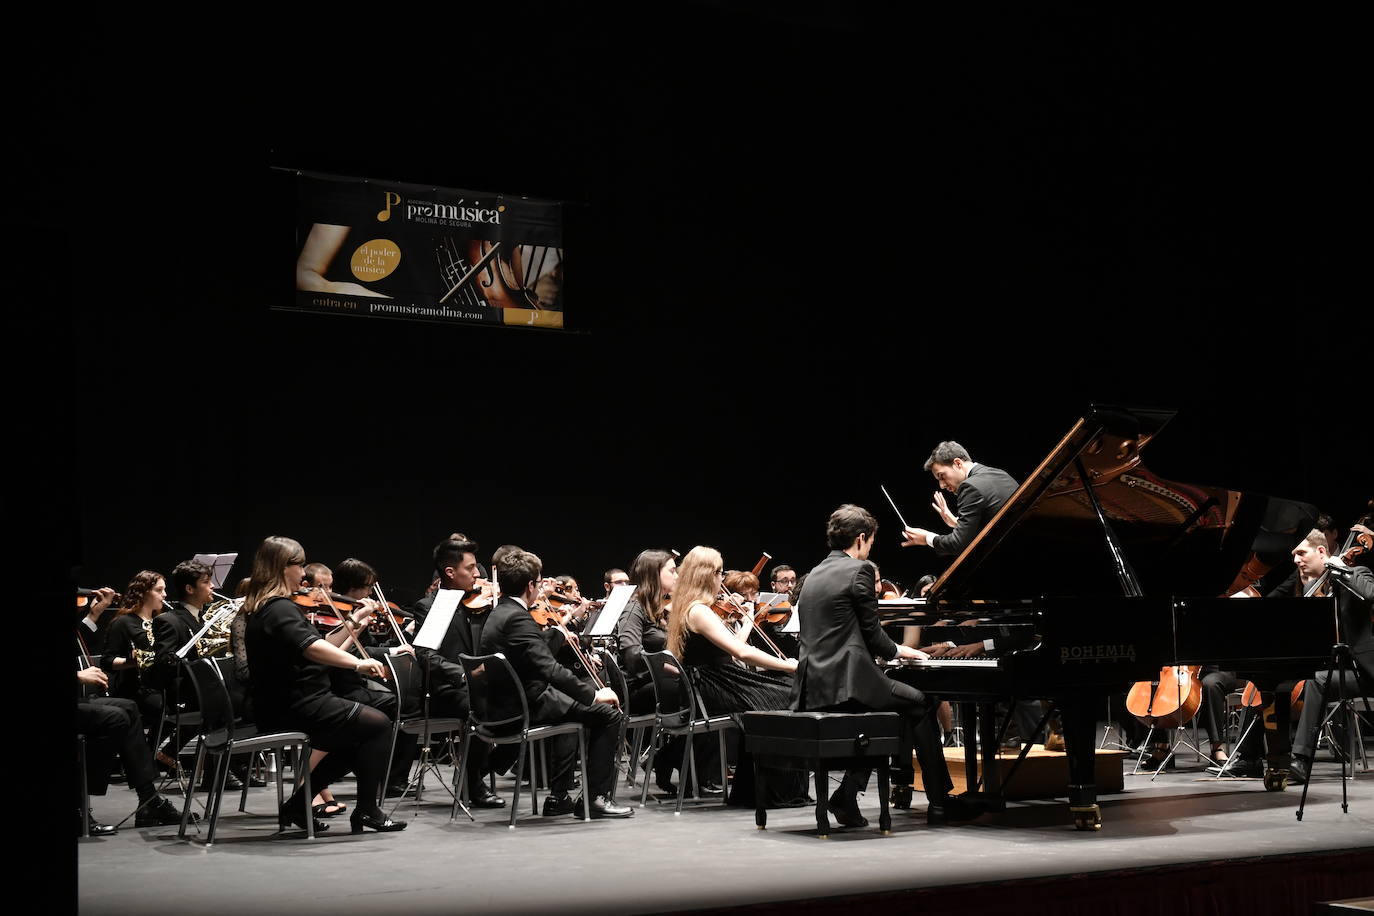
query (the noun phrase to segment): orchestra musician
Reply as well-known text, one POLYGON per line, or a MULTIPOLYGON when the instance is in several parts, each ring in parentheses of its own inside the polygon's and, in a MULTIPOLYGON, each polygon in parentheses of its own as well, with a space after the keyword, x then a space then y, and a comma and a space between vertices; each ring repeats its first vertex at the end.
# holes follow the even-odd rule
MULTIPOLYGON (((734 714, 752 710, 785 709, 791 690, 789 675, 797 670, 797 659, 781 658, 748 642, 753 626, 753 614, 745 612, 737 630, 731 629, 713 609, 722 590, 724 575, 721 554, 711 547, 695 546, 683 559, 668 621, 668 650, 687 668, 708 715, 734 714)), ((781 771, 767 782, 774 796, 765 801, 770 806, 791 806, 805 802, 805 773, 781 771)), ((752 756, 740 749, 728 799, 730 805, 755 807, 752 756)))
MULTIPOLYGON (((466 718, 470 715, 470 699, 459 658, 460 654, 477 655, 480 644, 482 629, 488 618, 489 604, 478 604, 472 607, 460 602, 448 629, 436 650, 423 647, 416 647, 417 658, 429 674, 431 716, 466 718)), ((481 584, 476 556, 478 545, 464 537, 446 539, 434 547, 433 561, 439 586, 437 590, 420 599, 413 609, 417 620, 426 620, 440 590, 459 590, 468 598, 481 584)), ((484 777, 491 771, 488 757, 489 745, 473 737, 466 770, 469 807, 488 808, 504 808, 505 800, 491 791, 484 777)))
MULTIPOLYGON (((158 722, 162 715, 162 695, 150 679, 155 659, 155 647, 152 624, 153 617, 164 609, 166 590, 164 577, 159 573, 144 569, 133 578, 123 592, 123 599, 118 614, 108 629, 101 666, 110 676, 109 696, 137 701, 142 719, 151 722, 158 722)), ((158 763, 171 772, 176 772, 177 761, 157 748, 153 748, 158 763)), ((155 741, 156 729, 149 731, 148 741, 155 741)))
POLYGON ((604 597, 609 597, 614 587, 621 585, 628 585, 632 581, 629 575, 625 570, 618 568, 609 568, 603 575, 603 579, 604 597))
MULTIPOLYGON (((827 539, 832 552, 808 574, 798 599, 801 609, 800 653, 790 706, 794 710, 857 712, 864 711, 896 711, 903 715, 903 746, 896 759, 897 785, 912 785, 911 748, 913 744, 921 767, 930 823, 967 819, 981 812, 975 807, 947 793, 952 788, 931 703, 917 688, 885 676, 873 659, 928 659, 927 653, 895 642, 883 632, 878 619, 873 566, 868 560, 876 536, 877 520, 862 507, 846 503, 832 513, 827 524, 827 539)), ((857 794, 865 790, 872 771, 860 768, 847 772, 828 802, 840 826, 865 826, 867 821, 858 808, 857 794)))
MULTIPOLYGON (((182 678, 181 658, 176 654, 203 626, 202 611, 212 600, 212 571, 209 566, 193 560, 179 563, 171 574, 171 592, 177 599, 168 602, 165 610, 152 618, 155 659, 147 677, 152 685, 164 690, 169 701, 182 710, 198 709, 194 688, 182 678)), ((225 790, 238 791, 242 789, 242 780, 249 779, 256 788, 266 784, 260 777, 252 777, 244 760, 236 759, 225 779, 225 790)), ((209 634, 185 653, 186 660, 220 656, 229 652, 228 642, 208 644, 209 634)), ((235 710, 245 710, 246 689, 232 677, 227 683, 235 710)), ((181 748, 189 736, 189 727, 184 725, 175 738, 174 745, 181 748)), ((212 777, 208 771, 201 777, 205 788, 212 777)))
POLYGON ((793 590, 797 583, 797 574, 794 568, 785 564, 776 565, 771 574, 771 589, 774 593, 787 595, 790 601, 793 590))
MULTIPOLYGON (((1374 572, 1363 566, 1347 566, 1338 558, 1331 559, 1328 539, 1320 529, 1314 529, 1291 551, 1298 574, 1297 587, 1299 596, 1329 568, 1329 578, 1340 578, 1337 582, 1329 581, 1322 586, 1322 593, 1335 595, 1340 627, 1340 638, 1352 651, 1355 674, 1339 672, 1345 697, 1374 695, 1374 628, 1371 624, 1371 614, 1374 610, 1374 572)), ((1303 703, 1293 745, 1289 782, 1300 784, 1308 779, 1316 744, 1318 727, 1326 713, 1322 699, 1328 680, 1328 670, 1319 670, 1314 677, 1307 679, 1303 694, 1303 703)), ((1330 696, 1336 696, 1334 685, 1330 696)))
MULTIPOLYGON (((357 802, 350 821, 354 834, 368 828, 383 832, 403 830, 407 823, 391 821, 377 806, 390 748, 391 722, 385 714, 370 706, 333 695, 326 669, 336 667, 384 679, 386 667, 377 659, 354 657, 320 635, 290 598, 301 585, 306 559, 301 545, 288 537, 267 537, 258 548, 241 614, 246 617, 245 638, 254 704, 259 727, 265 731, 300 730, 308 734, 312 747, 327 754, 312 765, 312 789, 324 790, 351 769, 357 776, 357 802)), ((299 787, 280 809, 279 822, 283 828, 291 824, 304 828, 311 814, 307 799, 299 787)), ((318 823, 316 832, 328 827, 318 823)))
MULTIPOLYGON (((630 577, 637 588, 623 611, 618 638, 618 650, 627 682, 629 714, 634 715, 653 713, 655 705, 655 695, 647 666, 643 660, 644 653, 664 650, 667 646, 667 629, 671 596, 676 588, 678 577, 677 561, 669 551, 646 548, 633 561, 630 577)), ((674 737, 664 743, 654 755, 654 782, 663 793, 676 794, 678 788, 672 781, 672 774, 681 762, 685 738, 674 737)), ((699 772, 710 774, 714 744, 707 735, 695 752, 699 772)), ((708 776, 700 781, 703 795, 718 794, 724 789, 708 776)), ((665 698, 665 705, 676 704, 676 697, 665 698)))
MULTIPOLYGON (((86 788, 90 795, 103 796, 107 791, 114 755, 118 752, 130 787, 136 791, 140 802, 134 821, 137 828, 180 824, 182 814, 171 801, 155 791, 157 773, 146 740, 137 702, 123 697, 98 697, 78 700, 76 711, 76 731, 87 740, 86 788)), ((78 836, 85 821, 92 836, 109 836, 117 832, 116 826, 97 823, 89 809, 82 811, 78 805, 78 836)), ((77 671, 78 684, 103 689, 109 686, 108 676, 102 669, 93 666, 77 671)), ((198 822, 198 816, 192 811, 189 819, 191 823, 198 822)))
MULTIPOLYGON (((501 551, 493 559, 501 596, 480 634, 480 654, 504 653, 520 678, 528 698, 531 721, 540 725, 576 721, 587 727, 587 773, 583 773, 583 791, 591 793, 589 808, 592 819, 632 817, 633 809, 610 800, 616 774, 614 759, 622 718, 615 692, 610 687, 594 688, 556 661, 529 609, 541 590, 542 562, 535 554, 515 548, 501 551)), ((550 739, 549 786, 543 809, 544 817, 573 813, 578 807, 570 796, 577 749, 576 735, 562 735, 550 739)), ((506 751, 514 752, 516 745, 502 745, 491 757, 506 760, 506 751)))

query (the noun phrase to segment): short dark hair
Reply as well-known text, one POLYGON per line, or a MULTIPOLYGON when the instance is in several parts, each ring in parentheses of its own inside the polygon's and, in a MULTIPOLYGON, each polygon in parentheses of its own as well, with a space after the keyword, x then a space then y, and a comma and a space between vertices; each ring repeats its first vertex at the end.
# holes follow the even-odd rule
POLYGON ((212 577, 212 569, 207 565, 194 560, 189 560, 178 564, 173 570, 171 577, 173 596, 177 601, 186 598, 186 588, 194 588, 201 580, 212 577))
POLYGON ((779 574, 786 571, 791 571, 795 573, 795 569, 789 565, 785 564, 779 564, 772 569, 770 581, 776 581, 779 574))
POLYGON ((303 568, 303 580, 312 585, 317 584, 317 579, 320 572, 329 572, 332 577, 332 572, 326 564, 319 562, 311 562, 303 568))
POLYGON ((934 464, 951 465, 956 458, 967 462, 972 460, 967 450, 957 442, 952 440, 947 440, 939 443, 932 452, 930 456, 923 465, 923 471, 930 472, 934 464))
POLYGON ((603 575, 603 584, 610 584, 610 583, 617 573, 624 574, 628 579, 628 574, 624 569, 618 568, 609 568, 603 575))
POLYGON ((832 549, 842 550, 850 547, 860 535, 871 535, 876 532, 878 526, 876 520, 865 508, 852 504, 844 504, 832 512, 827 524, 827 540, 832 549))
POLYGON ((349 558, 342 561, 333 571, 333 590, 341 594, 360 587, 369 587, 377 581, 375 569, 365 562, 355 558, 349 558))
POLYGON ((456 567, 460 565, 465 554, 477 554, 478 546, 475 542, 464 538, 450 538, 441 542, 434 548, 433 555, 435 571, 442 577, 444 569, 448 567, 456 567))
POLYGON ((542 562, 538 555, 516 548, 502 557, 500 564, 497 568, 497 576, 502 595, 517 596, 523 594, 530 583, 541 578, 542 570, 542 562))

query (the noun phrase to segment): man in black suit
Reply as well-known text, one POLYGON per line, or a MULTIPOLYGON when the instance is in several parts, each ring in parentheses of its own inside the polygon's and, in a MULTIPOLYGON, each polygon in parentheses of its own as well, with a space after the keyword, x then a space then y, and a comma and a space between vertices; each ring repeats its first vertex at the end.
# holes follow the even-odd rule
MULTIPOLYGON (((918 689, 885 676, 874 659, 927 659, 925 652, 898 644, 884 633, 878 620, 873 564, 868 561, 878 526, 873 516, 861 507, 845 504, 833 512, 826 527, 831 553, 806 576, 796 604, 800 618, 800 648, 791 705, 794 710, 833 711, 894 711, 904 714, 903 744, 896 765, 900 785, 911 785, 911 745, 920 761, 928 804, 927 821, 935 823, 975 816, 979 812, 959 799, 949 797, 950 781, 932 708, 918 689)), ((868 822, 858 810, 856 794, 866 788, 870 770, 850 770, 830 799, 830 806, 842 826, 862 826, 868 822)))
MULTIPOLYGON (((1341 678, 1345 696, 1368 696, 1374 689, 1374 623, 1370 620, 1374 607, 1374 572, 1363 566, 1347 567, 1338 559, 1329 559, 1328 541, 1321 530, 1315 528, 1292 552, 1299 578, 1294 590, 1300 595, 1330 566, 1329 579, 1340 579, 1326 584, 1326 593, 1335 595, 1341 629, 1341 641, 1350 647, 1356 676, 1339 672, 1335 675, 1341 678)), ((1317 738, 1317 730, 1326 712, 1322 699, 1328 680, 1328 670, 1321 670, 1306 682, 1303 695, 1304 704, 1293 743, 1290 782, 1301 783, 1308 779, 1317 738)), ((1328 701, 1337 697, 1336 686, 1332 685, 1328 701)))
POLYGON ((921 528, 906 528, 903 546, 930 546, 941 556, 957 556, 965 549, 1020 485, 1003 471, 973 462, 965 448, 955 441, 943 441, 935 448, 923 467, 934 476, 940 488, 955 495, 959 512, 957 519, 950 510, 943 495, 937 490, 932 505, 943 521, 954 530, 942 536, 921 528))
MULTIPOLYGON (((152 618, 155 658, 150 679, 152 684, 165 691, 170 710, 191 711, 199 708, 194 688, 182 675, 181 658, 176 654, 204 625, 202 612, 212 599, 212 569, 204 564, 190 559, 178 564, 171 573, 168 591, 179 599, 168 603, 168 609, 152 618)), ((222 643, 215 642, 212 634, 208 633, 184 655, 187 661, 226 655, 230 651, 226 635, 222 643)), ((251 777, 243 754, 234 758, 225 783, 226 791, 240 791, 244 778, 250 778, 255 788, 267 785, 260 777, 251 777)), ((226 684, 236 714, 243 719, 250 719, 247 691, 238 679, 230 677, 226 684)), ((189 737, 184 725, 172 741, 179 749, 189 737)), ((203 778, 207 782, 211 775, 207 772, 203 778)))
MULTIPOLYGON (((470 700, 462 668, 458 660, 460 654, 476 655, 480 646, 481 633, 488 616, 486 606, 471 610, 460 603, 438 649, 416 647, 416 656, 422 668, 429 670, 430 716, 467 718, 470 712, 470 700)), ((439 543, 433 551, 434 565, 439 583, 438 591, 420 599, 412 610, 417 621, 426 619, 440 590, 458 590, 464 592, 466 597, 478 587, 479 567, 476 557, 477 544, 464 538, 451 538, 439 543)), ((503 808, 506 801, 490 790, 483 777, 490 772, 487 744, 475 739, 471 747, 467 772, 469 805, 484 808, 503 808)))
MULTIPOLYGON (((496 569, 502 595, 480 634, 480 654, 503 653, 515 669, 525 690, 532 721, 537 724, 556 724, 575 720, 587 726, 587 773, 583 774, 583 792, 591 792, 590 817, 631 817, 633 809, 609 801, 616 775, 614 764, 615 744, 619 740, 622 715, 615 692, 609 688, 595 689, 556 661, 541 631, 528 610, 540 591, 542 564, 538 556, 519 549, 505 555, 496 569)), ((551 738, 549 793, 543 808, 544 816, 572 813, 577 806, 569 795, 577 749, 576 736, 567 735, 551 738)))

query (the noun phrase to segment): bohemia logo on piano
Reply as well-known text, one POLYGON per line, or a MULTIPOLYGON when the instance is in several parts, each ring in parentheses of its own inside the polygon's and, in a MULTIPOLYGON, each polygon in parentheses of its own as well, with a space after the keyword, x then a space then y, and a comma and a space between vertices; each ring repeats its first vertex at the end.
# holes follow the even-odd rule
POLYGON ((1095 645, 1061 646, 1060 664, 1073 663, 1090 663, 1125 661, 1133 662, 1137 659, 1134 644, 1113 644, 1103 645, 1095 645))

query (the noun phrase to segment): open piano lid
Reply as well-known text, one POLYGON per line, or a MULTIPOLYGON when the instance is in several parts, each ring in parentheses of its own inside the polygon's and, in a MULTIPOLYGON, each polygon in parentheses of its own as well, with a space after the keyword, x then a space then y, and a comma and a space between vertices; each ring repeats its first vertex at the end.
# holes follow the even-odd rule
POLYGON ((1144 594, 1218 595, 1227 589, 1254 547, 1281 530, 1292 534, 1289 547, 1309 530, 1317 512, 1309 505, 1238 491, 1166 481, 1149 471, 1141 461, 1141 452, 1177 412, 1171 410, 1092 405, 932 587, 929 597, 946 602, 1023 599, 1045 596, 1122 596, 1123 586, 1079 470, 1080 462, 1144 594))

